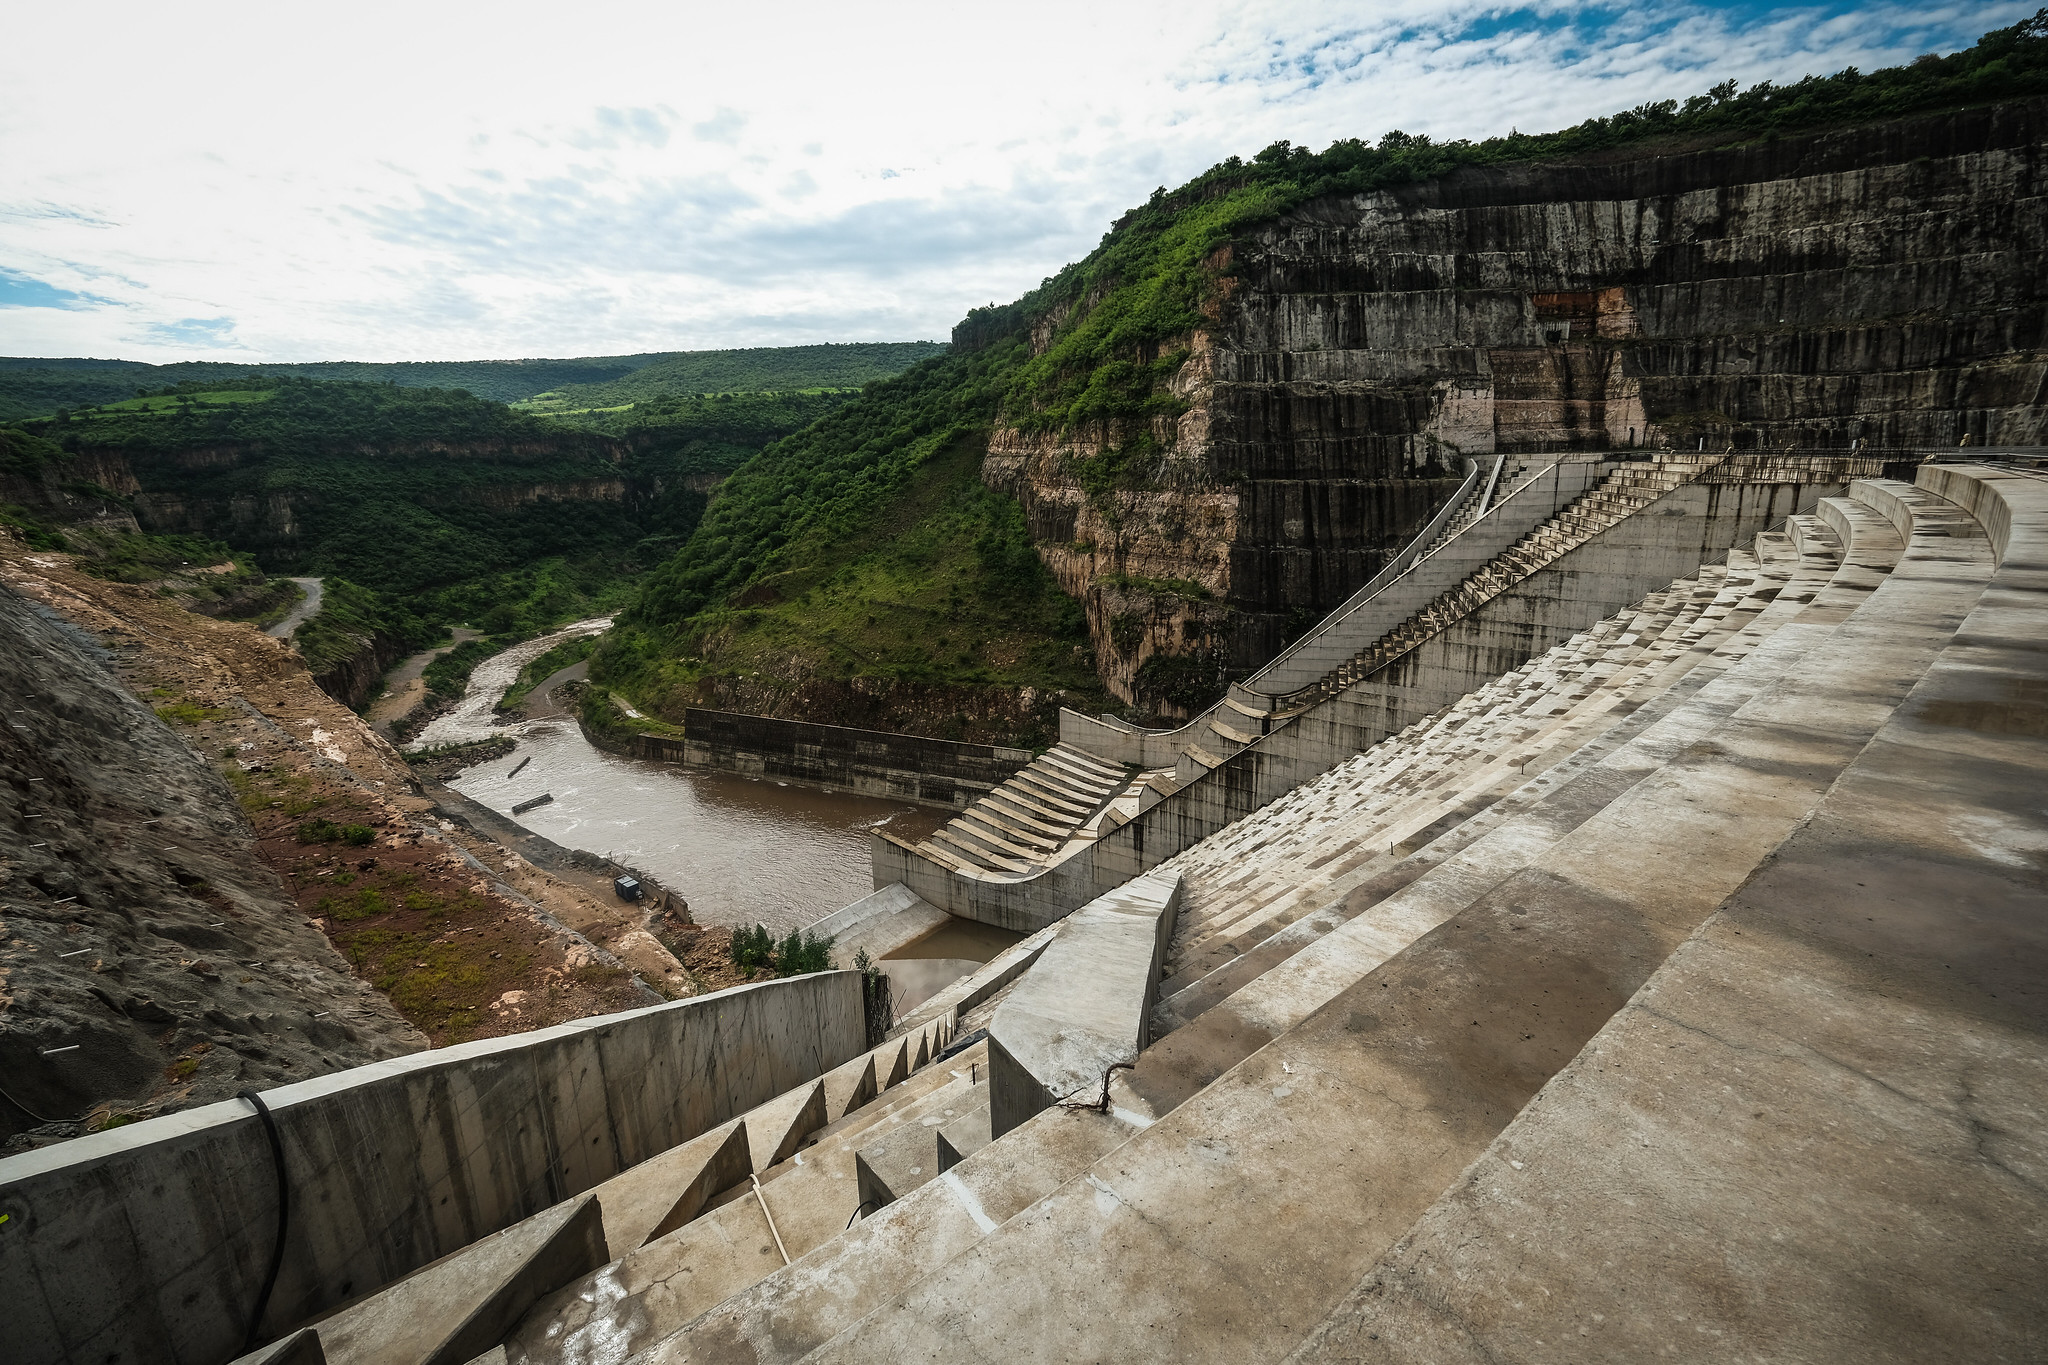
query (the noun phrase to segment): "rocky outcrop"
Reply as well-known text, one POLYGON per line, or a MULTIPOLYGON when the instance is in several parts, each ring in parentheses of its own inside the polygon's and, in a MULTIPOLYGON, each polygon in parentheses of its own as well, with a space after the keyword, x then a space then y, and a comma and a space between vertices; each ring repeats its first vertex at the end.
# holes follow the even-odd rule
POLYGON ((353 710, 359 710, 375 694, 385 675, 395 663, 407 653, 405 642, 387 633, 356 634, 357 647, 353 653, 315 673, 314 681, 327 695, 353 710))
MULTIPOLYGON (((302 916, 259 855, 256 834, 227 784, 117 679, 98 640, 43 606, 0 584, 0 632, 16 646, 0 653, 0 682, 17 705, 0 746, 0 892, 7 902, 0 949, 0 1061, 8 1075, 0 1108, 0 1135, 11 1136, 53 1125, 45 1136, 62 1136, 131 1113, 224 1099, 242 1084, 269 1085, 410 1050, 424 1042, 383 1000, 363 993, 339 955, 302 916)), ((175 714, 201 714, 190 703, 174 703, 175 714)))
POLYGON ((1148 429, 1043 435, 1012 427, 994 433, 984 477, 1024 500, 1041 557, 1088 606, 1104 680, 1124 698, 1172 716, 1191 713, 1183 700, 1253 667, 1372 575, 1450 493, 1468 455, 1675 445, 1714 449, 1910 447, 2041 442, 2048 402, 2041 155, 2048 109, 2035 101, 1694 151, 1613 153, 1588 162, 1470 169, 1421 185, 1313 200, 1215 256, 1214 327, 1187 340, 1188 358, 1171 386, 1187 410, 1148 429), (1146 445, 1159 447, 1134 478, 1108 479, 1099 461, 1146 445))

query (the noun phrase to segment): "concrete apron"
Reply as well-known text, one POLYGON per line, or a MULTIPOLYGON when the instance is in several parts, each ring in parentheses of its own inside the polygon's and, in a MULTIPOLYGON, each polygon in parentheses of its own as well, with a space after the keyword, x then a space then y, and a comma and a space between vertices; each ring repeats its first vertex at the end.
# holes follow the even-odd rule
POLYGON ((1544 866, 1519 873, 1363 979, 1032 1210, 841 1334, 815 1360, 865 1360, 993 1354, 1013 1360, 1160 1358, 1225 1361, 1276 1358, 1291 1349, 1629 997, 1807 815, 1919 678, 1981 591, 1991 568, 1984 541, 1912 546, 1891 578, 1801 667, 1612 808, 1561 841, 1544 866))
MULTIPOLYGON (((2048 602, 2048 542, 2028 545, 2015 545, 1954 639, 1802 828, 1653 978, 1397 1245, 1296 1355, 1299 1360, 1647 1359, 1663 1354, 1890 1361, 2030 1359, 2048 1332, 2039 1276, 2048 1253, 2048 1199, 2034 1173, 2046 1167, 2048 922, 2044 922, 2048 730, 2039 678, 2048 602), (1581 1225, 1589 1198, 1610 1209, 1596 1242, 1557 1233, 1581 1225)), ((2048 524, 2048 484, 2040 484, 2034 516, 2048 524)))

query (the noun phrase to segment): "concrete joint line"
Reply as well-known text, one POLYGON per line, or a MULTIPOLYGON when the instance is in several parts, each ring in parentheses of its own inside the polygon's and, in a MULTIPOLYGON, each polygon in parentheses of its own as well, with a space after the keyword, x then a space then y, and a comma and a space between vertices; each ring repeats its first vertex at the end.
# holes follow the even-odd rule
POLYGON ((954 1170, 948 1170, 938 1177, 984 1236, 996 1231, 998 1224, 988 1216, 977 1197, 965 1184, 954 1170))

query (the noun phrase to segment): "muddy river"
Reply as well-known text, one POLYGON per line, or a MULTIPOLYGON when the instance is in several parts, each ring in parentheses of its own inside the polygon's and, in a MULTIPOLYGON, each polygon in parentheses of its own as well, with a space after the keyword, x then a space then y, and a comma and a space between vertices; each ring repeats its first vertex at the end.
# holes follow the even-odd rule
POLYGON ((687 900, 699 924, 766 924, 779 934, 803 926, 870 892, 869 831, 883 827, 912 839, 939 827, 949 813, 891 801, 844 795, 623 758, 592 747, 572 719, 531 720, 511 727, 491 725, 492 707, 525 662, 570 636, 604 628, 600 619, 515 647, 477 667, 461 708, 429 725, 416 742, 429 746, 510 733, 519 740, 515 753, 463 772, 450 784, 465 795, 509 817, 513 806, 546 793, 554 801, 510 818, 564 846, 605 854, 652 874, 687 900), (514 779, 509 775, 522 759, 531 759, 514 779))

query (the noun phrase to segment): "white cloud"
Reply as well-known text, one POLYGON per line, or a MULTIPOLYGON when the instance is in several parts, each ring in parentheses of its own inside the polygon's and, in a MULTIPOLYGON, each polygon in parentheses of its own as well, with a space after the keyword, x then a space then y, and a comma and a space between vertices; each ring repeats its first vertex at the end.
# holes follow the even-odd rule
POLYGON ((129 1, 91 8, 47 6, 9 21, 14 51, 91 57, 17 62, 0 98, 8 177, 0 187, 0 272, 37 283, 14 308, 0 290, 0 353, 387 359, 595 353, 839 339, 941 337, 968 306, 1013 297, 1092 247, 1118 212, 1232 154, 1247 155, 1279 137, 1312 146, 1398 127, 1441 137, 1541 130, 1732 78, 1746 84, 1950 49, 2032 10, 2023 3, 1768 6, 1676 0, 1599 7, 1540 0, 1512 9, 1457 0, 1045 3, 1026 9, 931 4, 731 6, 370 3, 317 13, 273 6, 190 16, 129 1))

